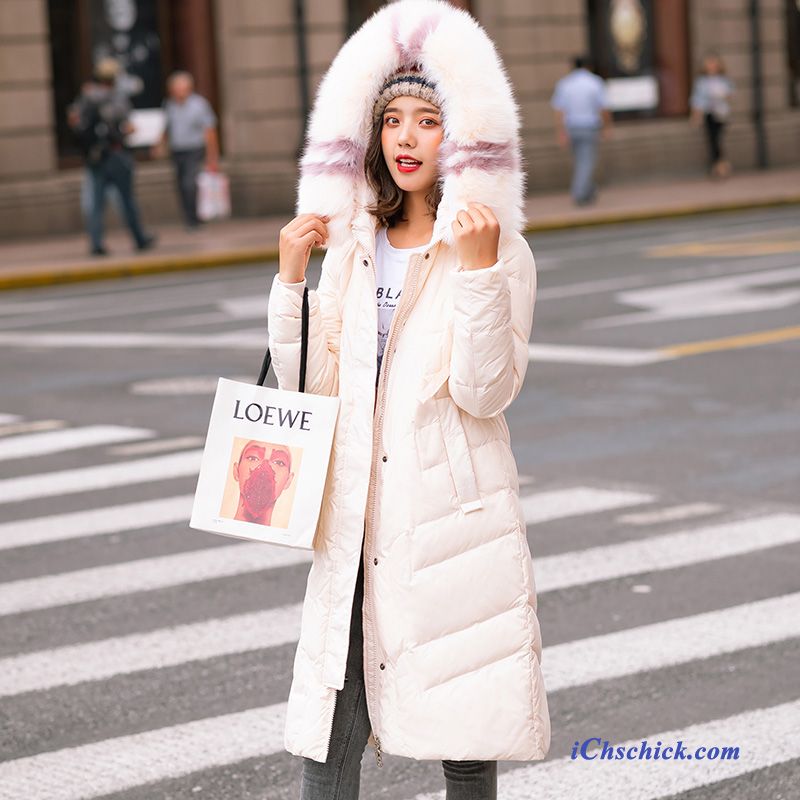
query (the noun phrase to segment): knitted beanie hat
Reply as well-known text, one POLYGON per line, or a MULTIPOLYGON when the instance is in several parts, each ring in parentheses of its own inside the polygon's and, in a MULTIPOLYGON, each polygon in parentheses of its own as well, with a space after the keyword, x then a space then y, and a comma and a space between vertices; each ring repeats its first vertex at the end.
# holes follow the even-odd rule
POLYGON ((440 108, 442 103, 435 83, 423 77, 416 65, 411 67, 398 69, 383 84, 373 107, 373 125, 377 125, 386 107, 391 100, 399 96, 413 96, 427 101, 440 108))

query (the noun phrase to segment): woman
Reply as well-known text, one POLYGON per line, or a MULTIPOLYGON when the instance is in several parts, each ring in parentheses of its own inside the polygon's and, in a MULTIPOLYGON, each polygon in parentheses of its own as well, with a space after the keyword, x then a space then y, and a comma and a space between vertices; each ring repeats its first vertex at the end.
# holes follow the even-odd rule
POLYGON ((705 57, 700 75, 696 79, 693 87, 690 103, 692 109, 691 122, 698 127, 704 121, 708 145, 710 162, 709 171, 712 178, 727 178, 732 170, 730 162, 723 156, 722 139, 726 125, 730 116, 730 100, 734 87, 733 82, 727 77, 724 64, 721 58, 715 54, 710 54, 705 57))
POLYGON ((312 246, 327 246, 318 289, 309 293, 310 320, 306 391, 340 397, 340 412, 307 587, 287 709, 285 748, 303 757, 302 798, 358 798, 361 758, 368 740, 381 766, 383 752, 412 758, 442 760, 449 800, 496 798, 497 760, 543 760, 550 746, 550 721, 540 664, 541 648, 532 565, 520 504, 517 472, 503 413, 520 391, 527 367, 536 283, 534 259, 524 236, 524 182, 519 151, 519 117, 512 91, 492 42, 471 16, 441 0, 402 0, 380 9, 345 43, 322 81, 311 117, 299 188, 298 216, 281 231, 280 264, 269 298, 269 342, 280 387, 297 389, 305 270, 312 246))

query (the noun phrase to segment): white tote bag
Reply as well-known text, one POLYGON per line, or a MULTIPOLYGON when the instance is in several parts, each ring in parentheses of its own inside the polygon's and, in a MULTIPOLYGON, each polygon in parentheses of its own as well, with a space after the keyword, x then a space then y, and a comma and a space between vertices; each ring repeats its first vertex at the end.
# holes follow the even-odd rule
POLYGON ((214 400, 190 522, 192 528, 228 536, 312 550, 326 480, 340 398, 311 394, 304 392, 308 342, 308 287, 303 296, 301 358, 299 392, 275 389, 263 386, 272 359, 267 349, 257 385, 220 378, 214 400))
POLYGON ((197 214, 200 219, 205 221, 230 217, 231 211, 229 180, 227 176, 220 172, 211 172, 203 169, 197 177, 197 214))

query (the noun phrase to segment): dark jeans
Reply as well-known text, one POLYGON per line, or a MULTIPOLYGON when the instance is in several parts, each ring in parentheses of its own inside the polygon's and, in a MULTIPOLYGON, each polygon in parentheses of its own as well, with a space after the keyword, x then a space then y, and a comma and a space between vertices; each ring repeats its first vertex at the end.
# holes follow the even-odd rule
POLYGON ((725 123, 718 120, 710 113, 706 113, 704 117, 711 167, 723 158, 722 145, 722 136, 724 132, 725 123))
POLYGON ((89 165, 92 182, 92 206, 88 221, 88 230, 93 249, 103 248, 104 230, 104 217, 107 185, 113 185, 118 190, 122 208, 123 218, 137 246, 141 247, 146 243, 147 238, 141 227, 139 210, 133 194, 133 177, 134 163, 133 158, 127 151, 112 151, 101 163, 89 165))
POLYGON ((186 224, 193 226, 198 225, 200 221, 197 215, 197 178, 202 169, 205 158, 205 147, 195 149, 172 151, 172 158, 175 170, 176 183, 181 206, 186 224))
MULTIPOLYGON (((364 563, 362 554, 354 598, 344 687, 337 694, 330 745, 327 761, 323 763, 304 757, 301 784, 301 800, 355 800, 359 797, 361 761, 372 728, 367 711, 363 670, 362 606, 364 594, 364 563)), ((446 800, 497 800, 497 761, 458 761, 442 760, 446 786, 446 800)))

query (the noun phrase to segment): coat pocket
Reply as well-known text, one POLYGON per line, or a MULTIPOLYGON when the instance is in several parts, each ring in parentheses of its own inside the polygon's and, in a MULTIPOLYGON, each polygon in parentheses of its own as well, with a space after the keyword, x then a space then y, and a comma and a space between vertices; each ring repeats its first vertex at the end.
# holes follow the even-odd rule
POLYGON ((461 411, 451 399, 447 387, 449 368, 445 367, 426 380, 419 395, 414 430, 415 440, 421 470, 426 470, 445 461, 448 465, 459 506, 464 514, 481 509, 483 505, 478 489, 471 453, 461 417, 461 411))

